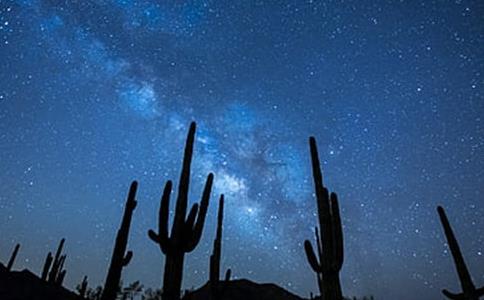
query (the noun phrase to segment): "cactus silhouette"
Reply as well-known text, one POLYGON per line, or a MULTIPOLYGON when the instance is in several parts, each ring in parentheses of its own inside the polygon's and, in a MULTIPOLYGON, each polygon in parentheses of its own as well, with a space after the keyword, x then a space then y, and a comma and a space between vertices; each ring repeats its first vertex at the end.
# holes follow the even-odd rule
POLYGON ((455 267, 456 267, 460 282, 463 292, 459 294, 452 293, 447 290, 442 290, 443 294, 450 299, 459 300, 478 300, 479 298, 484 296, 484 287, 476 289, 466 265, 462 254, 456 238, 454 234, 443 207, 438 206, 437 210, 439 215, 450 250, 454 260, 455 267))
POLYGON ((101 300, 115 300, 119 289, 119 285, 121 278, 122 269, 129 264, 133 254, 131 251, 126 252, 131 221, 134 210, 136 207, 137 203, 135 199, 138 183, 134 180, 130 187, 120 228, 117 233, 115 244, 109 269, 106 279, 101 300))
POLYGON ((304 243, 305 250, 309 264, 317 275, 318 283, 322 297, 324 300, 339 300, 343 299, 340 282, 339 273, 342 267, 344 258, 343 235, 337 195, 334 193, 329 194, 328 189, 323 186, 323 179, 319 160, 317 147, 315 138, 311 136, 309 141, 312 164, 313 177, 314 181, 319 223, 319 229, 315 230, 317 250, 317 257, 314 251, 310 241, 306 240, 304 243))
POLYGON ((62 255, 62 250, 66 239, 62 238, 57 249, 55 257, 53 257, 51 252, 49 252, 46 258, 42 272, 41 279, 55 285, 61 286, 63 282, 64 278, 66 274, 66 270, 63 269, 66 258, 66 255, 62 255))
POLYGON ((20 244, 16 244, 16 245, 12 253, 7 265, 7 270, 10 271, 11 271, 12 268, 14 263, 20 247, 20 244))
MULTIPOLYGON (((221 295, 224 291, 220 289, 220 263, 221 257, 222 235, 223 220, 224 202, 224 195, 220 196, 218 211, 216 236, 214 240, 213 247, 213 251, 210 257, 209 282, 210 280, 210 296, 211 300, 219 300, 221 295)), ((225 278, 225 282, 230 280, 231 271, 232 270, 228 269, 225 278)))
POLYGON ((78 292, 80 297, 84 298, 86 294, 88 286, 88 280, 87 276, 84 276, 83 280, 77 287, 78 292))
POLYGON ((176 300, 180 299, 180 293, 183 275, 183 269, 185 253, 193 251, 200 241, 207 211, 213 182, 213 173, 208 174, 200 205, 194 204, 187 216, 187 207, 190 176, 190 171, 196 127, 194 121, 190 126, 185 148, 182 168, 173 224, 170 237, 168 231, 169 209, 169 200, 172 187, 172 182, 168 181, 165 186, 160 203, 158 233, 150 229, 148 233, 151 240, 158 244, 163 254, 166 255, 163 282, 163 300, 176 300))

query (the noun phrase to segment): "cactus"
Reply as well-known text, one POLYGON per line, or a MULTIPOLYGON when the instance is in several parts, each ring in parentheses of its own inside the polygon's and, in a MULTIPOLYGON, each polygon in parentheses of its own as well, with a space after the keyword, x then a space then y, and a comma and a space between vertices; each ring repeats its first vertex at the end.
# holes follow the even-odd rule
POLYGON ((180 299, 180 293, 183 275, 183 269, 185 253, 193 251, 200 241, 207 211, 210 197, 213 180, 213 173, 208 175, 200 204, 194 204, 187 216, 187 211, 190 170, 196 126, 193 121, 190 126, 184 153, 183 164, 180 180, 171 235, 168 232, 169 206, 169 200, 172 187, 172 182, 168 181, 165 186, 160 203, 158 233, 150 229, 148 233, 151 240, 158 244, 163 254, 166 256, 165 263, 163 283, 163 300, 176 300, 180 299))
POLYGON ((7 265, 7 271, 11 271, 12 268, 14 263, 20 247, 20 244, 16 244, 16 245, 12 253, 7 265))
MULTIPOLYGON (((220 261, 221 257, 222 235, 223 218, 224 202, 224 195, 220 196, 217 221, 217 225, 216 236, 214 240, 213 247, 213 251, 210 257, 209 281, 210 283, 210 296, 211 300, 218 300, 223 292, 220 288, 220 278, 220 261)), ((230 280, 231 271, 229 268, 226 273, 225 280, 226 282, 230 280)))
POLYGON ((66 274, 66 270, 63 269, 66 258, 66 255, 62 255, 62 252, 65 241, 64 237, 60 242, 54 258, 51 252, 49 252, 46 258, 42 272, 41 279, 50 283, 61 287, 66 274))
POLYGON ((312 163, 312 167, 319 221, 319 229, 315 230, 317 250, 317 257, 314 251, 310 241, 306 240, 304 243, 305 250, 309 264, 317 275, 318 283, 322 298, 326 300, 339 300, 343 299, 340 282, 339 273, 342 267, 344 258, 343 233, 342 228, 337 195, 334 193, 329 194, 328 189, 323 186, 323 180, 315 138, 311 137, 309 141, 312 163))
POLYGON ((130 187, 120 228, 117 233, 115 244, 109 269, 106 279, 101 300, 112 300, 116 299, 117 292, 119 291, 119 285, 121 277, 122 268, 128 265, 133 255, 132 251, 126 252, 131 221, 134 209, 136 208, 137 203, 135 199, 137 188, 137 182, 133 181, 130 187))
POLYGON ((450 299, 459 300, 478 300, 479 298, 484 296, 484 287, 476 289, 466 265, 456 238, 447 217, 444 209, 439 205, 437 209, 450 250, 454 260, 455 267, 456 267, 460 282, 463 292, 459 294, 454 294, 445 289, 441 291, 443 294, 450 299))
POLYGON ((82 281, 77 287, 78 292, 80 297, 84 298, 86 294, 88 286, 88 277, 86 276, 84 276, 82 281))

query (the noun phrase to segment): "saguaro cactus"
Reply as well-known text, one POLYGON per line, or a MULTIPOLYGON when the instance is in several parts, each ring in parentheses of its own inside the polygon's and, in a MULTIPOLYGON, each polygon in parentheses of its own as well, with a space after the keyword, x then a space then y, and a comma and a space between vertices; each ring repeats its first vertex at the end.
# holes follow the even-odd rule
POLYGON ((65 241, 64 237, 60 242, 57 251, 55 257, 52 257, 52 253, 50 251, 48 254, 45 261, 42 274, 41 279, 53 284, 60 286, 62 285, 64 278, 66 274, 66 270, 63 269, 66 258, 66 255, 62 255, 62 252, 65 241))
POLYGON ((20 247, 20 244, 16 244, 16 245, 12 253, 7 265, 7 270, 10 271, 11 271, 12 268, 14 263, 20 247))
POLYGON ((129 264, 133 254, 131 251, 126 252, 131 221, 134 210, 136 207, 137 203, 135 199, 137 188, 137 182, 133 181, 130 187, 120 228, 117 233, 116 239, 111 262, 105 283, 101 300, 115 300, 119 289, 119 285, 121 277, 122 268, 129 264))
POLYGON ((309 264, 316 273, 321 294, 323 299, 328 300, 343 300, 339 275, 343 263, 344 257, 343 235, 337 195, 334 193, 329 194, 328 189, 323 186, 323 180, 315 138, 311 137, 309 141, 312 163, 312 167, 317 203, 319 226, 315 231, 317 250, 317 257, 314 251, 310 241, 306 240, 304 244, 305 250, 309 264))
MULTIPOLYGON (((216 300, 220 299, 220 294, 221 292, 219 282, 220 284, 220 262, 221 258, 222 236, 223 219, 224 201, 224 195, 220 196, 219 204, 217 220, 217 225, 216 236, 214 240, 213 247, 213 251, 210 257, 209 282, 210 280, 210 296, 211 300, 216 300)), ((228 269, 225 278, 225 282, 230 280, 231 269, 228 269)))
POLYGON ((476 289, 466 265, 459 246, 445 212, 441 206, 438 206, 437 210, 443 227, 450 250, 454 260, 455 267, 456 267, 460 282, 463 292, 459 294, 452 293, 445 289, 441 291, 444 295, 450 299, 459 300, 478 300, 479 298, 484 296, 484 287, 476 289))
POLYGON ((196 123, 191 123, 186 143, 180 180, 173 224, 170 237, 168 231, 169 207, 169 200, 172 187, 172 182, 168 181, 165 186, 161 200, 159 214, 158 234, 154 230, 149 230, 148 234, 151 240, 158 244, 162 252, 166 256, 165 263, 163 283, 163 294, 162 298, 165 300, 176 300, 180 299, 180 293, 183 275, 183 269, 185 253, 193 251, 200 241, 207 211, 210 197, 213 180, 213 173, 208 175, 200 204, 193 204, 188 216, 186 216, 190 175, 190 171, 196 127, 196 123))

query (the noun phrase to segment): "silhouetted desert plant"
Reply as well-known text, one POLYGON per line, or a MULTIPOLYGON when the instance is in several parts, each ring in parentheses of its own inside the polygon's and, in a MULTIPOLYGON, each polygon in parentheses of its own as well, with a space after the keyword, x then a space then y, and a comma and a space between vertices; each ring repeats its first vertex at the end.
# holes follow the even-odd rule
POLYGON ((314 181, 319 223, 319 228, 315 227, 315 233, 317 249, 317 257, 314 251, 310 241, 306 240, 304 243, 305 250, 309 264, 316 273, 319 287, 322 297, 326 300, 340 300, 343 298, 341 288, 339 273, 342 267, 344 257, 343 240, 343 235, 337 195, 334 193, 329 194, 328 189, 324 187, 317 147, 315 138, 311 137, 309 141, 312 164, 313 177, 314 181))
POLYGON ((82 282, 76 286, 76 289, 79 295, 84 298, 86 295, 87 290, 88 286, 88 277, 86 276, 84 276, 82 282))
POLYGON ((457 240, 454 234, 443 207, 438 206, 437 210, 439 215, 450 250, 453 257, 454 262, 459 278, 461 286, 463 292, 458 294, 452 293, 445 289, 441 291, 444 295, 450 299, 459 300, 477 300, 484 295, 484 287, 477 289, 474 284, 465 262, 462 254, 457 240))
POLYGON ((141 300, 161 300, 162 298, 162 290, 160 289, 152 290, 154 289, 149 288, 145 290, 141 298, 143 299, 141 300))
POLYGON ((118 294, 120 295, 119 299, 124 300, 133 300, 137 295, 141 294, 143 290, 143 285, 139 282, 141 281, 135 281, 130 284, 126 287, 122 289, 122 291, 118 294))
POLYGON ((66 255, 62 255, 62 252, 65 241, 64 237, 60 242, 56 252, 55 257, 52 257, 52 253, 50 251, 48 254, 45 261, 42 273, 41 278, 42 279, 56 285, 61 286, 66 274, 66 270, 63 269, 66 258, 66 255))
POLYGON ((20 247, 20 244, 17 243, 12 253, 7 265, 7 270, 10 271, 11 271, 12 268, 14 263, 20 247))
POLYGON ((190 171, 196 127, 196 123, 191 123, 186 143, 176 205, 174 220, 170 236, 168 232, 169 208, 169 200, 172 187, 172 182, 168 181, 165 186, 161 200, 159 214, 158 234, 154 230, 149 230, 148 234, 151 240, 158 244, 162 252, 166 256, 163 281, 163 300, 176 300, 180 299, 180 293, 183 275, 183 269, 185 253, 193 251, 200 241, 207 211, 213 182, 213 173, 208 174, 200 205, 194 203, 187 217, 186 213, 187 211, 190 171))
POLYGON ((102 295, 103 287, 101 286, 99 286, 95 288, 88 288, 86 292, 85 299, 92 300, 100 300, 102 295))
MULTIPOLYGON (((220 196, 218 211, 217 220, 217 225, 216 236, 214 240, 212 253, 210 257, 209 279, 210 287, 210 296, 211 300, 219 300, 223 290, 220 285, 220 267, 222 244, 223 215, 224 207, 224 195, 220 196)), ((225 277, 225 281, 229 281, 231 274, 231 270, 227 269, 225 277)))
POLYGON ((137 182, 133 181, 130 187, 120 228, 117 233, 115 244, 109 269, 106 279, 101 300, 115 300, 118 292, 121 278, 122 268, 128 265, 133 255, 132 251, 126 252, 131 221, 134 210, 136 207, 137 203, 135 199, 137 188, 137 182))

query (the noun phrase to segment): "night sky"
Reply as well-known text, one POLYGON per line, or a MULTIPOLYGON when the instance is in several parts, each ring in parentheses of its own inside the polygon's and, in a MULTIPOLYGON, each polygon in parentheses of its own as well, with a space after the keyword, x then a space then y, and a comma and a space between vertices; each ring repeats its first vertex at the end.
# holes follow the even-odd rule
POLYGON ((156 228, 159 201, 165 181, 172 178, 177 185, 188 124, 194 119, 198 125, 193 166, 190 202, 199 201, 206 174, 215 173, 215 183, 202 242, 185 263, 184 288, 198 287, 208 279, 208 263, 214 235, 218 194, 226 194, 223 270, 230 266, 233 276, 261 282, 273 282, 305 297, 317 290, 316 277, 308 265, 302 245, 305 239, 313 239, 312 228, 317 224, 308 145, 310 134, 317 138, 326 185, 340 197, 345 237, 345 261, 341 275, 344 295, 374 295, 378 299, 442 299, 441 288, 459 291, 458 280, 436 211, 437 204, 445 206, 476 285, 484 285, 484 1, 224 1, 98 0, 94 1, 0 0, 0 260, 6 262, 16 242, 22 243, 15 269, 28 268, 40 274, 46 253, 55 249, 60 238, 66 237, 67 267, 66 287, 73 288, 87 274, 93 286, 104 280, 130 182, 138 179, 139 189, 128 248, 134 251, 134 258, 123 274, 125 283, 140 279, 146 287, 161 288, 163 257, 157 245, 147 238, 147 229, 156 228))

